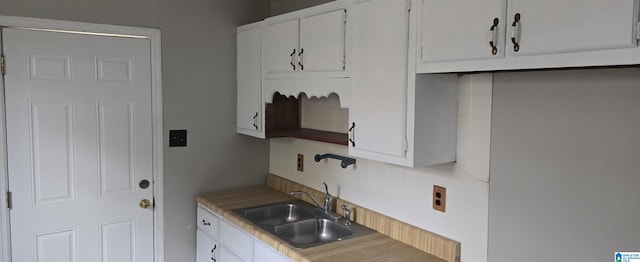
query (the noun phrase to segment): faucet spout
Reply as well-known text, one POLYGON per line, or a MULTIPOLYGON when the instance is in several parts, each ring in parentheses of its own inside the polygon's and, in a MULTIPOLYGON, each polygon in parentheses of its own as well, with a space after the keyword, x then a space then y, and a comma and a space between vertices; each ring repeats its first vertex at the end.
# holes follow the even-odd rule
POLYGON ((322 208, 324 211, 324 207, 320 204, 319 203, 312 195, 307 192, 303 191, 293 191, 289 193, 293 196, 302 194, 307 196, 315 203, 318 208, 322 208))
POLYGON ((335 221, 340 217, 336 214, 331 212, 330 209, 332 198, 328 191, 328 188, 326 183, 322 183, 324 184, 326 194, 324 198, 324 203, 321 205, 312 195, 307 192, 303 191, 293 191, 289 193, 293 196, 302 194, 308 196, 318 208, 322 210, 325 214, 335 221))

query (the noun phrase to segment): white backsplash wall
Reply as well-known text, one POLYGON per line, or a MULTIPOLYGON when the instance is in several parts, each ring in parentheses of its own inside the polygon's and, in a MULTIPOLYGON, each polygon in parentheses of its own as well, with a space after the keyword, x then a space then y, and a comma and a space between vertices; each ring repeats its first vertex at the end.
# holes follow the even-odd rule
POLYGON ((336 94, 332 94, 326 97, 318 98, 314 97, 308 99, 305 94, 300 96, 301 102, 301 127, 306 128, 335 132, 346 133, 348 132, 348 109, 340 107, 340 99, 336 94))
POLYGON ((363 159, 357 159, 357 163, 345 169, 341 168, 337 160, 324 160, 318 163, 313 160, 315 154, 333 153, 347 156, 348 147, 344 146, 292 138, 270 139, 270 172, 318 190, 324 190, 322 183, 327 182, 331 194, 424 229, 461 242, 461 261, 487 262, 488 221, 489 157, 491 110, 492 74, 463 75, 459 82, 458 145, 458 162, 454 163, 425 167, 409 168, 363 159), (447 187, 446 214, 432 209, 432 194, 433 184, 447 187), (304 154, 304 172, 297 172, 296 167, 297 154, 304 154))

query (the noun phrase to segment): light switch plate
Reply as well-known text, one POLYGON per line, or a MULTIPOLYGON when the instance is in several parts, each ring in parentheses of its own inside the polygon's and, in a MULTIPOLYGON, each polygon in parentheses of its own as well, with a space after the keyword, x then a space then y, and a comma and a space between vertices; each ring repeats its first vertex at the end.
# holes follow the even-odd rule
POLYGON ((169 133, 169 147, 186 147, 187 145, 187 130, 170 130, 169 133))

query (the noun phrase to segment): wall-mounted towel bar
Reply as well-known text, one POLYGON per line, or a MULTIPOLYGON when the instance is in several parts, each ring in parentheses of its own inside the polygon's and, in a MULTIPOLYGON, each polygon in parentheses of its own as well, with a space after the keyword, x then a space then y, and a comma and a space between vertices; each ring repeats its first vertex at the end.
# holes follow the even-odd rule
POLYGON ((342 156, 333 154, 327 154, 319 155, 321 154, 316 154, 314 158, 316 162, 318 162, 324 159, 329 158, 340 160, 341 160, 341 167, 344 168, 348 167, 348 166, 356 163, 356 159, 342 156))

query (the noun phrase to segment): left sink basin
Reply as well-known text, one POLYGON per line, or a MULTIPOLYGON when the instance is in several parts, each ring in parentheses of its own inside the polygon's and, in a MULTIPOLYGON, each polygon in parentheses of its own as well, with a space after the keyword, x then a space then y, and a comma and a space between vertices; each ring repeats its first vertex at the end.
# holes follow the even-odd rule
POLYGON ((314 215, 306 209, 295 203, 280 203, 278 204, 246 209, 242 210, 240 214, 257 224, 267 226, 273 226, 285 224, 309 219, 314 218, 314 215))

